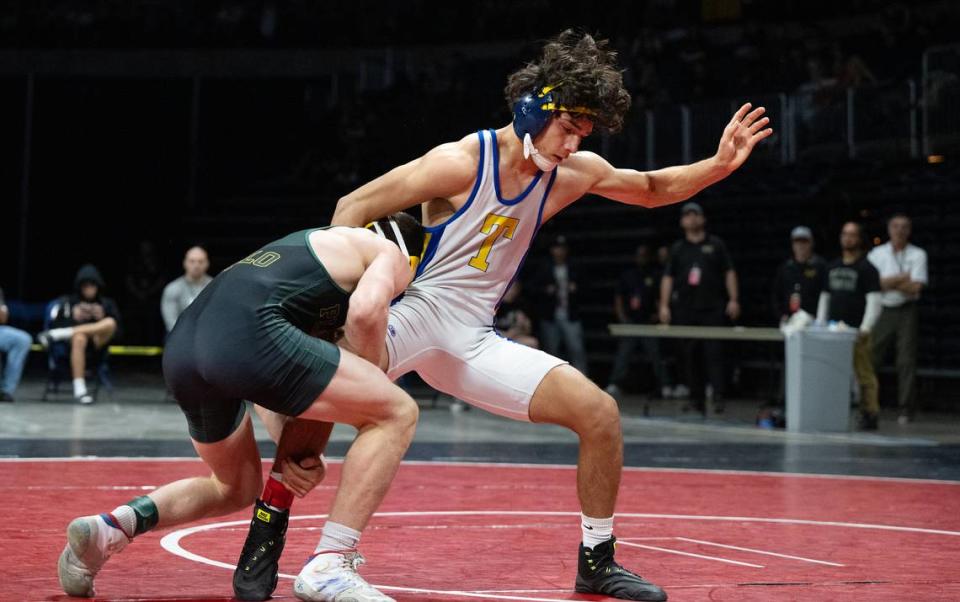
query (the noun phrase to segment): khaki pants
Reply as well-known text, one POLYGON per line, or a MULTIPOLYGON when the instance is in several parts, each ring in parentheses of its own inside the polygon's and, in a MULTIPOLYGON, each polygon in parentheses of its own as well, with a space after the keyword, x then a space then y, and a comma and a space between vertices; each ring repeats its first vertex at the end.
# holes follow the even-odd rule
POLYGON ((876 369, 880 366, 891 346, 895 344, 895 362, 898 385, 898 405, 901 413, 910 415, 915 412, 917 400, 916 383, 916 371, 918 347, 918 309, 915 301, 898 307, 885 307, 872 331, 874 364, 876 369))
POLYGON ((878 382, 873 364, 872 345, 870 334, 860 334, 854 346, 853 369, 861 391, 860 411, 866 415, 877 415, 879 411, 879 405, 878 382))

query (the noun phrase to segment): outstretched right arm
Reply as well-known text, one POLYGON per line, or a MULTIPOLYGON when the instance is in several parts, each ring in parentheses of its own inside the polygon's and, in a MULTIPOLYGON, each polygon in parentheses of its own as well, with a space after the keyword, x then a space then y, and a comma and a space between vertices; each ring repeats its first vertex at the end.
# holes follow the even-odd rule
POLYGON ((346 226, 362 226, 375 220, 435 198, 449 199, 460 195, 472 185, 476 169, 475 160, 457 142, 438 146, 419 158, 395 168, 339 199, 331 224, 346 226))

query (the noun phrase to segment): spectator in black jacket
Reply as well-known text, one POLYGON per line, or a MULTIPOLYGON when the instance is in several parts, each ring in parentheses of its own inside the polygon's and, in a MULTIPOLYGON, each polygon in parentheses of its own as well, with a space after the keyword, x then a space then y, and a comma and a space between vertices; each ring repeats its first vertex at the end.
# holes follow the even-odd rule
POLYGON ((105 283, 98 269, 89 263, 79 269, 75 278, 75 293, 60 298, 53 310, 52 328, 37 334, 38 341, 47 348, 54 341, 71 341, 70 361, 73 380, 74 397, 79 403, 88 404, 93 402, 93 397, 88 392, 85 379, 86 365, 104 350, 117 331, 119 320, 119 311, 113 299, 102 295, 105 283))
POLYGON ((566 357, 572 365, 586 375, 587 365, 584 347, 582 325, 579 319, 577 298, 578 294, 577 273, 567 262, 569 249, 565 237, 561 235, 555 238, 550 248, 551 261, 543 267, 534 279, 533 286, 538 302, 538 316, 540 320, 541 342, 545 351, 550 354, 561 357, 559 350, 562 342, 566 357))
POLYGON ((772 292, 774 309, 778 320, 782 324, 798 311, 802 309, 812 317, 816 316, 817 306, 821 290, 825 261, 813 252, 814 244, 811 230, 805 226, 796 226, 791 232, 792 256, 779 266, 775 278, 772 292))
MULTIPOLYGON (((727 324, 727 318, 734 321, 739 318, 738 281, 726 244, 718 237, 705 232, 705 219, 702 207, 693 201, 682 206, 681 225, 686 236, 671 246, 669 263, 662 279, 659 310, 661 322, 668 324, 703 326, 722 326, 727 324)), ((684 356, 690 389, 691 406, 701 412, 705 411, 706 390, 703 377, 705 363, 712 387, 714 412, 720 413, 724 410, 723 395, 725 383, 722 349, 720 341, 689 339, 684 346, 684 356), (703 362, 697 360, 697 350, 702 345, 704 353, 703 362)))

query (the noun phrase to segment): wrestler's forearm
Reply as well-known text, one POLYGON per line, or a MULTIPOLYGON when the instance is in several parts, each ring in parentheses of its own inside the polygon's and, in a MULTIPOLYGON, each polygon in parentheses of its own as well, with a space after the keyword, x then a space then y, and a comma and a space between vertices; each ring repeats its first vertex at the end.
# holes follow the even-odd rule
POLYGON ((331 226, 346 226, 353 227, 364 226, 368 221, 363 213, 361 204, 353 201, 350 197, 343 197, 338 203, 334 214, 331 220, 331 226))
POLYGON ((324 452, 334 423, 294 418, 286 421, 277 445, 275 459, 274 470, 279 470, 279 465, 281 461, 288 459, 298 462, 309 457, 318 457, 324 452))
POLYGON ((333 423, 296 418, 290 418, 285 424, 278 445, 271 471, 282 474, 282 483, 294 496, 303 497, 319 484, 325 476, 326 466, 322 459, 322 455, 332 432, 333 423))
POLYGON ((655 207, 672 204, 686 200, 709 186, 725 178, 730 172, 719 165, 713 157, 688 165, 668 167, 646 173, 648 180, 644 206, 655 207))

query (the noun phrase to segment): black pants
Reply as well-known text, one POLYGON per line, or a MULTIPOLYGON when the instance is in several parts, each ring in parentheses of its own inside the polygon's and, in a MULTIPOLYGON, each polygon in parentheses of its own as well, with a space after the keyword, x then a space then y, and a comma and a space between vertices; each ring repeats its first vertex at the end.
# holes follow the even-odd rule
POLYGON ((879 319, 874 327, 872 334, 875 369, 879 369, 890 347, 895 345, 895 363, 898 379, 898 405, 901 413, 912 417, 917 408, 916 369, 918 350, 918 306, 914 301, 897 307, 884 307, 879 319))
POLYGON ((642 348, 646 360, 650 362, 654 376, 654 382, 651 388, 652 394, 659 394, 661 388, 668 384, 665 367, 660 354, 661 340, 651 337, 638 338, 630 337, 620 339, 617 349, 617 353, 609 380, 610 384, 623 387, 628 378, 634 353, 638 348, 642 348))
MULTIPOLYGON (((723 398, 726 376, 723 363, 723 353, 721 341, 705 339, 690 339, 682 342, 682 358, 692 401, 699 405, 705 401, 705 374, 709 376, 709 381, 713 387, 714 399, 723 398)), ((712 310, 687 309, 678 307, 674 309, 672 322, 677 325, 700 326, 726 326, 726 319, 723 308, 712 310)))

